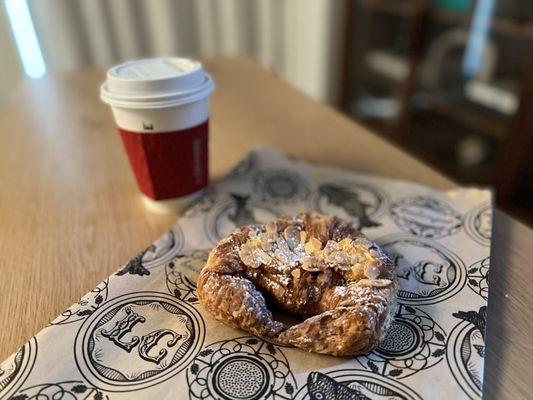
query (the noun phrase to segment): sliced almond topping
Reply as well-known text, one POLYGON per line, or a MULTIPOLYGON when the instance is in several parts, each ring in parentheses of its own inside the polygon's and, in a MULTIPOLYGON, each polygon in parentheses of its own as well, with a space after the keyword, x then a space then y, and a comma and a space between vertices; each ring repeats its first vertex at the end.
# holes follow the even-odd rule
POLYGON ((358 237, 354 242, 354 244, 365 248, 366 249, 368 249, 373 245, 371 241, 365 238, 358 237))
POLYGON ((324 218, 324 220, 323 218, 318 226, 318 236, 324 240, 327 240, 329 231, 329 228, 328 219, 324 218))
POLYGON ((377 279, 380 273, 379 267, 377 262, 373 262, 366 264, 364 268, 364 273, 368 278, 373 279, 377 279))
POLYGON ((259 260, 264 264, 270 264, 272 261, 272 257, 266 253, 266 252, 261 249, 259 249, 255 251, 255 252, 259 260))
POLYGON ((340 247, 344 250, 353 249, 353 244, 351 239, 349 238, 343 238, 339 243, 340 247))
POLYGON ((373 249, 372 248, 369 252, 369 253, 371 257, 379 259, 381 256, 379 252, 373 249))
POLYGON ((261 241, 261 249, 267 252, 272 251, 273 247, 272 243, 268 241, 261 241))
POLYGON ((352 265, 351 269, 354 279, 356 279, 359 277, 364 276, 364 267, 360 264, 355 264, 353 265, 352 265))
POLYGON ((361 279, 358 283, 359 285, 366 286, 376 287, 381 288, 389 286, 392 284, 392 281, 387 279, 377 279, 373 280, 367 279, 361 279))
POLYGON ((255 255, 253 250, 248 246, 244 244, 239 251, 239 255, 244 264, 249 267, 255 269, 260 267, 262 263, 260 259, 255 255))
POLYGON ((349 268, 351 260, 351 257, 345 252, 340 251, 337 251, 333 252, 327 256, 327 262, 336 265, 340 266, 344 265, 348 267, 349 270, 349 268))
POLYGON ((300 269, 296 269, 291 272, 291 273, 294 278, 298 279, 301 275, 301 271, 300 269))
POLYGON ((275 222, 271 221, 266 224, 266 231, 268 236, 271 237, 277 235, 277 225, 275 222))
POLYGON ((294 254, 290 249, 287 242, 286 241, 283 237, 279 236, 277 239, 276 244, 277 244, 277 248, 274 252, 274 257, 278 259, 281 263, 286 264, 290 263, 292 258, 294 254))
POLYGON ((299 229, 295 226, 291 225, 289 225, 284 231, 283 235, 290 249, 293 250, 300 244, 300 233, 299 229))
POLYGON ((356 253, 352 255, 351 262, 354 265, 362 263, 363 259, 363 258, 360 253, 356 253))
POLYGON ((321 250, 322 248, 322 243, 319 239, 315 238, 311 238, 310 241, 310 242, 316 249, 317 250, 321 250))
POLYGON ((314 255, 320 252, 322 245, 320 241, 316 238, 312 237, 305 245, 305 252, 311 255, 314 255))
POLYGON ((338 270, 344 272, 351 271, 351 266, 348 264, 339 264, 335 265, 336 270, 338 270))
POLYGON ((332 240, 328 240, 323 250, 324 254, 327 256, 334 252, 338 251, 339 249, 339 243, 336 242, 332 240))
POLYGON ((316 257, 312 256, 306 256, 301 260, 302 265, 302 269, 303 269, 310 272, 316 272, 321 270, 321 266, 319 265, 319 261, 316 257))

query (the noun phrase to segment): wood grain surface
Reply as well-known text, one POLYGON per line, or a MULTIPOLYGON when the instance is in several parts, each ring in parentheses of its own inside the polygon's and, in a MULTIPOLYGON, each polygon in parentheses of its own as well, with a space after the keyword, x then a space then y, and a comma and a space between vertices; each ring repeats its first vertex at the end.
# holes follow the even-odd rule
MULTIPOLYGON (((99 101, 98 86, 105 76, 101 70, 82 70, 74 73, 48 76, 41 80, 25 82, 18 87, 0 113, 0 361, 5 358, 80 297, 169 228, 177 218, 178 214, 154 215, 144 209, 109 109, 99 101)), ((396 178, 407 179, 443 189, 455 187, 453 182, 335 111, 315 102, 247 59, 218 58, 205 63, 218 85, 212 100, 210 167, 212 179, 219 179, 256 144, 272 146, 298 158, 396 178)), ((488 399, 530 399, 533 358, 533 297, 530 286, 533 282, 533 265, 526 255, 533 247, 532 230, 499 211, 495 211, 490 288, 487 356, 484 395, 488 399)))

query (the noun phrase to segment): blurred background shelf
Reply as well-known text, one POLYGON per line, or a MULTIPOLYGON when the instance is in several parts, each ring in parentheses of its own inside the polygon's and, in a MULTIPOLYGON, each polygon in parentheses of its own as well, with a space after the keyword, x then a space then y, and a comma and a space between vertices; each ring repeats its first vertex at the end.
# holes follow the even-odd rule
MULTIPOLYGON (((490 32, 494 35, 500 35, 515 39, 533 41, 533 24, 529 22, 523 22, 519 19, 515 20, 508 18, 493 18, 490 32)), ((436 23, 452 25, 453 26, 461 26, 468 28, 472 21, 472 16, 456 12, 444 10, 439 10, 433 12, 429 15, 432 21, 436 23)))
POLYGON ((528 200, 533 193, 532 147, 533 139, 533 79, 530 75, 533 70, 533 8, 528 2, 513 0, 358 0, 347 3, 347 19, 342 106, 345 112, 464 184, 481 184, 495 187, 498 205, 533 223, 533 204, 528 200))

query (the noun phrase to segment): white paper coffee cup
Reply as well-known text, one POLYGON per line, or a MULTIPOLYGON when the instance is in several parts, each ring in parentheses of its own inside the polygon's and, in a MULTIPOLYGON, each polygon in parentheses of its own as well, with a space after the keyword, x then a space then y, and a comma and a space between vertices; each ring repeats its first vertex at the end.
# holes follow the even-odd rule
POLYGON ((200 195, 208 184, 208 139, 209 97, 214 88, 213 81, 198 61, 181 58, 159 58, 132 61, 121 64, 108 70, 106 80, 101 87, 101 99, 110 105, 145 204, 154 211, 180 211, 200 195))

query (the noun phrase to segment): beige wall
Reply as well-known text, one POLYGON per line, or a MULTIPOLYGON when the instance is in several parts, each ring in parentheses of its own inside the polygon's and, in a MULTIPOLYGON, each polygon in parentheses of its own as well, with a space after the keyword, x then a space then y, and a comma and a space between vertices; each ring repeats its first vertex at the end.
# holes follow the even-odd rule
POLYGON ((18 60, 18 55, 16 51, 15 44, 13 43, 12 36, 5 12, 5 8, 1 2, 0 5, 0 107, 9 95, 9 94, 22 77, 22 70, 18 60))

